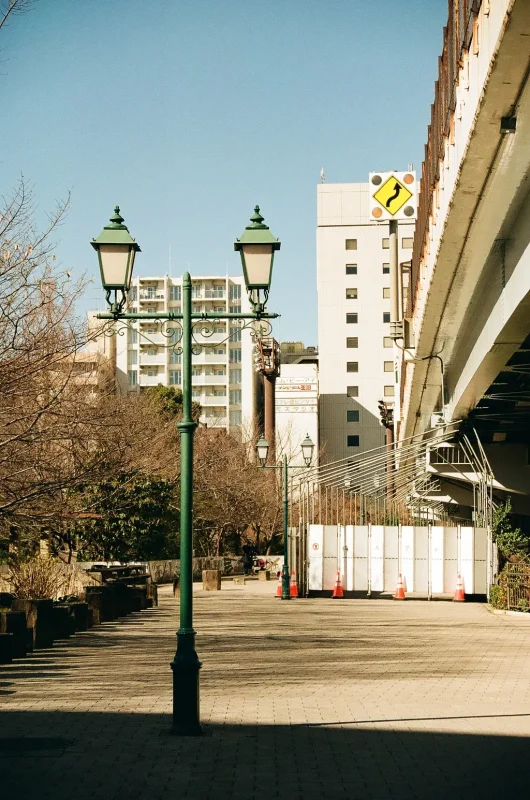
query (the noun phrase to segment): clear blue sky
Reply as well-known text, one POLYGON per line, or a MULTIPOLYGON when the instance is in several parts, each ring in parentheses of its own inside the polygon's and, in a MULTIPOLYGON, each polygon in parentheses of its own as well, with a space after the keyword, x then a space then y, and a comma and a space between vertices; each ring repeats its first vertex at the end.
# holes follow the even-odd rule
MULTIPOLYGON (((411 160, 420 169, 448 0, 270 0, 260 3, 237 0, 36 0, 32 10, 15 18, 0 34, 0 77, 3 117, 0 136, 2 192, 6 194, 22 173, 34 186, 38 215, 52 209, 56 200, 72 192, 71 210, 56 237, 59 262, 77 274, 95 275, 95 255, 88 241, 99 233, 117 202, 143 252, 136 260, 138 274, 165 274, 171 245, 173 276, 189 268, 192 274, 240 274, 239 260, 232 247, 257 202, 282 248, 277 258, 269 308, 283 314, 276 336, 316 344, 315 230, 317 185, 322 164, 329 182, 363 181, 375 169, 405 168, 411 160)), ((97 282, 80 301, 80 311, 102 306, 102 293, 97 282)))

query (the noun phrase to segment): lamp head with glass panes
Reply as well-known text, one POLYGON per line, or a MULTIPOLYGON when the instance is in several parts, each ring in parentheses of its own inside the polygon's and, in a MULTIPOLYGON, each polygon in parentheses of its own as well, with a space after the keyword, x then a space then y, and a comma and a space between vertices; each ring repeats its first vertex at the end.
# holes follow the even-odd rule
POLYGON ((281 245, 280 241, 274 237, 267 225, 264 224, 264 219, 260 212, 260 208, 256 205, 249 224, 241 236, 234 244, 234 249, 240 253, 245 284, 250 303, 254 311, 259 314, 264 312, 270 289, 274 256, 275 251, 280 249, 281 245))
POLYGON ((96 251, 97 251, 102 283, 111 312, 116 315, 122 312, 131 283, 135 254, 140 251, 140 247, 130 235, 123 218, 120 214, 120 208, 116 205, 113 215, 98 237, 90 242, 96 251), (110 298, 114 291, 114 300, 110 298))

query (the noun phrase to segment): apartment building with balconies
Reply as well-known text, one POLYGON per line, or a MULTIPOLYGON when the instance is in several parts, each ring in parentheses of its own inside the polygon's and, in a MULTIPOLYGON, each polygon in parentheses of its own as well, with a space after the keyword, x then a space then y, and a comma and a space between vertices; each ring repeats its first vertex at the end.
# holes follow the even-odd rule
MULTIPOLYGON (((197 323, 194 328, 194 350, 192 360, 192 398, 202 406, 200 423, 237 432, 251 424, 253 404, 253 345, 249 330, 242 330, 239 324, 225 320, 197 323)), ((160 324, 152 320, 131 320, 117 340, 117 369, 119 374, 126 375, 126 391, 139 392, 148 387, 159 385, 182 387, 181 355, 178 351, 179 329, 177 321, 160 324)), ((236 313, 250 310, 242 277, 192 276, 192 311, 199 313, 236 313)), ((179 313, 182 308, 182 279, 165 276, 134 277, 128 299, 128 311, 144 313, 179 313)))

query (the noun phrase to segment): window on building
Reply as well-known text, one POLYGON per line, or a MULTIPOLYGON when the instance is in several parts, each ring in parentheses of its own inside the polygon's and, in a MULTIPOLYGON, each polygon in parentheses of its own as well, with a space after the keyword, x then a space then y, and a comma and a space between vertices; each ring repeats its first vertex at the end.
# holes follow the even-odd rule
POLYGON ((237 300, 241 299, 241 286, 232 284, 229 287, 229 296, 230 300, 237 300))
POLYGON ((347 372, 358 372, 358 362, 347 362, 347 372))
POLYGON ((395 392, 395 387, 392 385, 387 385, 385 386, 384 387, 384 395, 385 397, 389 397, 394 396, 395 392))
POLYGON ((213 349, 213 351, 215 355, 225 355, 226 353, 225 348, 223 347, 218 347, 213 349))
POLYGON ((147 351, 147 355, 151 356, 155 356, 157 355, 157 351, 156 348, 148 348, 147 351))
POLYGON ((138 334, 137 330, 131 329, 129 331, 129 343, 132 344, 136 344, 138 340, 138 334))
POLYGON ((390 288, 388 287, 384 287, 383 290, 383 298, 386 299, 390 299, 390 288))
MULTIPOLYGON (((241 305, 231 305, 229 308, 229 313, 240 313, 241 311, 241 305)), ((221 312, 225 309, 221 307, 222 308, 215 309, 221 312)))
POLYGON ((347 288, 346 291, 346 299, 357 299, 358 295, 358 291, 357 288, 347 288))
POLYGON ((133 302, 137 301, 137 287, 132 287, 129 292, 129 299, 132 303, 133 302))
POLYGON ((226 371, 224 367, 217 367, 212 370, 211 374, 215 376, 224 376, 226 375, 226 371))
POLYGON ((238 390, 231 390, 229 396, 230 404, 233 405, 240 405, 242 401, 242 392, 239 388, 238 390))
POLYGON ((195 398, 200 398, 201 396, 201 389, 199 388, 192 388, 192 397, 195 398))
POLYGON ((393 343, 391 337, 384 337, 383 340, 383 347, 385 348, 389 348, 393 346, 393 343))
POLYGON ((147 376, 150 377, 155 377, 157 374, 158 373, 154 370, 148 370, 147 372, 147 376))
POLYGON ((346 239, 345 242, 345 249, 348 250, 357 250, 357 239, 346 239))
POLYGON ((358 447, 359 445, 359 436, 357 435, 348 435, 347 438, 347 446, 350 447, 358 447))
POLYGON ((138 362, 138 351, 136 350, 129 350, 128 353, 128 364, 131 365, 136 365, 138 362))
POLYGON ((359 411, 357 410, 347 410, 347 422, 359 422, 359 411))
POLYGON ((402 240, 402 248, 407 249, 412 249, 413 247, 413 237, 403 237, 402 240))
POLYGON ((192 367, 191 374, 192 372, 192 376, 202 376, 202 367, 192 367))
POLYGON ((390 270, 390 264, 388 263, 383 263, 382 268, 383 274, 389 274, 390 270))
POLYGON ((229 379, 230 377, 230 384, 240 384, 242 381, 242 373, 241 369, 231 369, 229 379))
POLYGON ((357 264, 346 264, 346 270, 345 270, 347 275, 353 275, 357 274, 357 264))
POLYGON ((217 387, 219 388, 214 388, 212 391, 212 395, 215 397, 226 397, 226 388, 224 387, 217 387))
POLYGON ((346 323, 349 324, 354 324, 358 323, 358 314, 356 313, 347 313, 346 316, 346 323))
POLYGON ((359 393, 359 387, 357 386, 347 386, 347 392, 346 392, 348 397, 358 397, 359 393))
POLYGON ((169 381, 170 385, 179 385, 182 383, 181 370, 170 370, 169 373, 169 381))
POLYGON ((382 241, 382 248, 385 249, 389 249, 389 238, 383 238, 382 241))
POLYGON ((237 327, 230 327, 230 341, 233 342, 241 342, 241 328, 237 327))
POLYGON ((233 363, 241 363, 242 359, 242 353, 241 349, 230 349, 230 362, 233 363))
POLYGON ((393 372, 394 366, 393 361, 385 361, 384 364, 384 371, 387 372, 393 372))
POLYGON ((180 364, 181 362, 181 353, 178 353, 172 350, 170 352, 169 359, 169 363, 172 364, 180 364))
POLYGON ((390 312, 383 312, 383 323, 390 323, 390 312))
POLYGON ((172 301, 180 301, 181 299, 181 286, 170 286, 169 289, 169 300, 172 301))
POLYGON ((347 349, 348 348, 357 348, 358 346, 358 337, 347 337, 346 342, 347 349))
POLYGON ((214 311, 220 313, 224 312, 225 311, 225 307, 223 306, 216 306, 215 308, 214 306, 214 311))
POLYGON ((128 370, 128 382, 130 386, 136 386, 137 384, 137 370, 128 370))
POLYGON ((230 414, 230 425, 233 426, 240 426, 242 423, 242 413, 241 409, 236 411, 231 411, 230 414))

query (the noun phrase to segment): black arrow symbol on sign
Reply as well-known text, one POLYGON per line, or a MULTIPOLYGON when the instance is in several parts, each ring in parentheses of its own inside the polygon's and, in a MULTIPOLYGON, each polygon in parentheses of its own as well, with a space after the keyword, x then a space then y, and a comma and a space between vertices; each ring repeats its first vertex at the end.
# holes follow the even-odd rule
POLYGON ((401 190, 401 186, 400 184, 396 182, 394 188, 394 194, 389 197, 385 205, 386 208, 389 208, 390 204, 395 200, 397 199, 399 195, 401 190))

